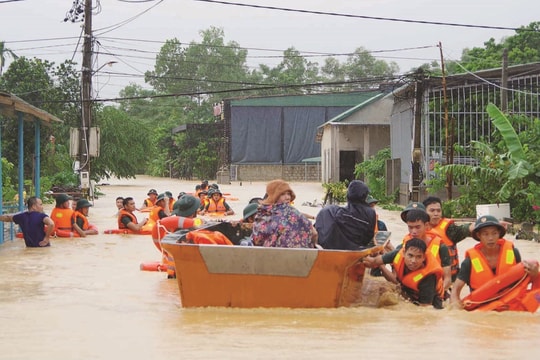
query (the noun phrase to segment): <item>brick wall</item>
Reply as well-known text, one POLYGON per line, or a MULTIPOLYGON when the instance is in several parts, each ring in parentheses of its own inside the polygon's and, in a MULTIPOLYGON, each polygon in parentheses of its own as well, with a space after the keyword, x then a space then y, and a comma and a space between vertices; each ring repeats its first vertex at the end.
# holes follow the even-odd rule
POLYGON ((321 177, 320 170, 320 166, 316 164, 281 165, 248 165, 237 165, 237 181, 269 181, 275 179, 281 179, 294 182, 310 181, 319 182, 321 177))

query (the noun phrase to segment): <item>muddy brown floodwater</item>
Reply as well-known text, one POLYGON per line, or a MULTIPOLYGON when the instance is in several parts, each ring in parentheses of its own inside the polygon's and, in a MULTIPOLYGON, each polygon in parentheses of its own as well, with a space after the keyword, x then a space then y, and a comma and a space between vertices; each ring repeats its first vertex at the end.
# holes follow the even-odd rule
MULTIPOLYGON (((130 180, 111 180, 99 189, 104 193, 90 210, 90 221, 99 227, 101 235, 71 239, 53 239, 51 248, 42 249, 26 249, 22 240, 6 241, 0 248, 0 359, 340 359, 411 359, 498 359, 535 358, 539 356, 540 313, 469 313, 462 311, 420 308, 404 302, 383 309, 368 305, 352 308, 324 309, 246 309, 212 308, 185 309, 181 308, 177 282, 167 279, 164 273, 139 271, 140 262, 161 260, 150 236, 124 235, 103 235, 102 230, 116 228, 115 196, 133 196, 140 206, 149 188, 157 188, 159 193, 170 189, 175 196, 181 191, 193 191, 196 182, 140 176, 130 180)), ((230 219, 238 219, 249 198, 264 195, 265 183, 236 183, 221 186, 223 192, 230 193, 232 206, 237 213, 230 219)), ((319 183, 290 183, 297 196, 295 205, 305 212, 316 215, 318 208, 302 205, 322 201, 323 189, 319 183)), ((392 233, 392 240, 396 245, 406 232, 406 228, 399 218, 399 213, 379 209, 379 215, 392 233)), ((525 259, 540 259, 540 244, 516 239, 516 245, 525 259)), ((476 243, 468 238, 460 244, 460 254, 476 243)))

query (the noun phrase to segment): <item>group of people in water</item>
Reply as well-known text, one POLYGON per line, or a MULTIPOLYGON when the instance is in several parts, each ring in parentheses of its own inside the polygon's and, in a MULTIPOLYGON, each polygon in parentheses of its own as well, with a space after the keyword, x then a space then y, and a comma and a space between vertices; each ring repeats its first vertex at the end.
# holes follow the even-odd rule
POLYGON ((26 245, 28 247, 45 247, 50 246, 50 236, 75 237, 84 237, 98 234, 97 228, 88 222, 89 207, 93 206, 87 199, 80 199, 71 203, 72 198, 66 194, 63 193, 56 196, 56 204, 49 216, 43 212, 43 204, 41 199, 35 196, 29 197, 26 201, 27 211, 14 214, 5 214, 0 216, 0 221, 9 222, 13 222, 19 226, 26 245))
MULTIPOLYGON (((524 276, 530 284, 508 301, 499 306, 514 310, 536 309, 540 303, 540 288, 539 265, 537 261, 523 260, 511 241, 505 240, 506 226, 491 215, 482 216, 473 223, 458 225, 451 219, 442 217, 442 201, 432 195, 423 201, 410 203, 401 213, 401 218, 407 225, 408 233, 396 248, 388 242, 380 255, 362 257, 365 267, 377 269, 388 281, 400 285, 404 295, 418 305, 442 308, 446 299, 453 306, 461 308, 471 306, 461 298, 462 289, 468 284, 475 302, 480 297, 492 296, 500 302, 497 291, 483 290, 485 284, 504 275, 520 264, 524 276), (468 237, 478 240, 478 244, 466 252, 461 264, 456 244, 468 237)), ((376 232, 386 230, 386 225, 379 220, 374 205, 378 201, 372 198, 365 183, 356 179, 348 185, 346 206, 330 205, 319 210, 314 222, 294 206, 295 193, 286 181, 278 179, 268 182, 264 198, 255 198, 244 208, 242 219, 234 223, 240 226, 245 237, 239 244, 269 247, 304 248, 316 248, 340 250, 361 250, 375 245, 374 240, 376 232)), ((170 190, 160 194, 154 189, 149 190, 140 210, 132 197, 116 198, 118 229, 138 233, 167 217, 174 216, 191 219, 211 214, 230 215, 235 214, 217 185, 203 181, 192 194, 180 193, 175 201, 170 190), (149 212, 149 217, 139 222, 134 214, 136 210, 149 212)), ((81 237, 97 234, 97 229, 89 224, 87 217, 91 203, 84 198, 77 201, 72 209, 69 204, 70 197, 65 194, 56 196, 56 205, 50 216, 43 214, 42 200, 33 196, 27 200, 28 211, 13 215, 0 215, 0 221, 13 221, 21 227, 26 245, 30 247, 49 246, 52 234, 64 231, 81 237)), ((173 232, 186 223, 193 227, 194 221, 174 221, 173 232)))

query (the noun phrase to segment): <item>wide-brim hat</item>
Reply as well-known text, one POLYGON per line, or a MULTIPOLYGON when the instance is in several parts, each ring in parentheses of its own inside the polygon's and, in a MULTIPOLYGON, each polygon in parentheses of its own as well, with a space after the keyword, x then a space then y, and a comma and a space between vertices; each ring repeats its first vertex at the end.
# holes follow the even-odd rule
POLYGON ((76 205, 76 209, 80 209, 88 207, 92 207, 93 205, 86 199, 81 199, 77 201, 76 205))
POLYGON ((246 220, 253 215, 257 213, 258 205, 257 203, 251 203, 246 206, 243 211, 243 220, 246 220))
POLYGON ((194 196, 186 194, 174 203, 172 213, 176 215, 184 217, 188 217, 196 213, 200 205, 200 200, 194 196))
POLYGON ((55 201, 56 199, 56 205, 58 206, 72 199, 73 198, 64 193, 60 193, 62 194, 57 195, 55 201))
POLYGON ((500 238, 501 238, 506 234, 506 230, 504 226, 499 223, 498 219, 491 215, 486 215, 482 216, 476 220, 475 226, 471 233, 472 236, 475 240, 480 241, 479 237, 477 235, 478 231, 483 228, 491 226, 494 226, 498 228, 500 233, 500 238))
POLYGON ((156 189, 150 189, 147 194, 148 195, 153 194, 158 195, 158 193, 156 189))
POLYGON ((412 210, 420 210, 426 212, 426 208, 425 207, 422 203, 418 202, 411 202, 413 203, 409 203, 406 207, 401 213, 400 215, 403 222, 406 222, 407 213, 412 210))

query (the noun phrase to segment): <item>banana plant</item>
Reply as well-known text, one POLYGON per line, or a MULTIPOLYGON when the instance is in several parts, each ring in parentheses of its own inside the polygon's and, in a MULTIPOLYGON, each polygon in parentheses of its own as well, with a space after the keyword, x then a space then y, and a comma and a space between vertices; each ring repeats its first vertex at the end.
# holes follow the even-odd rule
MULTIPOLYGON (((503 152, 499 152, 500 146, 480 141, 471 142, 471 147, 478 161, 478 165, 474 166, 459 164, 452 164, 440 167, 440 172, 444 175, 451 171, 456 180, 461 180, 467 185, 462 188, 462 196, 469 196, 471 201, 488 201, 492 203, 510 202, 512 206, 523 218, 535 203, 536 199, 540 199, 540 193, 531 193, 539 187, 530 187, 531 183, 536 184, 540 182, 540 167, 539 154, 529 151, 528 147, 523 145, 510 120, 493 104, 489 104, 486 109, 492 123, 500 135, 503 152)), ((533 121, 531 126, 535 126, 539 123, 533 121)))

